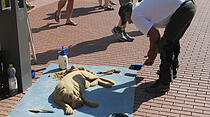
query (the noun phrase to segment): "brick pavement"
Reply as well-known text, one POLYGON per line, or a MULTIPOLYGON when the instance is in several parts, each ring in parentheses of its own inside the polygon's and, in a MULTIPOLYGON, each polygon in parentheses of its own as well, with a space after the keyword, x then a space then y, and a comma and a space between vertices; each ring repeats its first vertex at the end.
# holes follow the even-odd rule
MULTIPOLYGON (((36 69, 44 67, 51 63, 57 63, 57 52, 62 45, 68 48, 70 55, 69 62, 73 64, 98 65, 126 67, 133 63, 143 63, 149 44, 148 39, 139 32, 137 30, 134 25, 128 25, 127 30, 130 34, 136 38, 133 42, 118 42, 112 34, 111 31, 112 27, 117 24, 119 18, 117 14, 118 5, 113 7, 117 10, 104 12, 96 8, 97 4, 97 0, 79 0, 75 1, 75 6, 73 14, 73 20, 78 22, 79 26, 65 26, 65 9, 63 9, 61 21, 59 24, 54 21, 53 16, 58 4, 49 0, 44 0, 49 3, 45 4, 40 3, 40 5, 30 12, 29 15, 38 61, 38 65, 32 65, 32 69, 36 69)), ((159 56, 157 58, 153 66, 149 67, 143 67, 138 73, 136 80, 137 85, 135 94, 134 115, 135 117, 142 116, 176 116, 180 117, 195 116, 207 117, 210 116, 210 47, 210 0, 197 0, 196 2, 198 7, 196 15, 191 25, 181 40, 180 66, 177 79, 172 83, 170 91, 163 95, 146 94, 142 91, 145 87, 145 83, 157 79, 156 71, 157 71, 160 61, 159 56)), ((4 99, 1 99, 0 104, 0 116, 7 116, 9 113, 27 91, 18 95, 17 96, 4 99)), ((38 4, 43 0, 35 0, 36 4, 38 4)), ((39 78, 41 72, 35 75, 39 78)), ((115 0, 113 1, 117 3, 119 1, 115 0)), ((35 82, 36 78, 32 80, 35 82)))

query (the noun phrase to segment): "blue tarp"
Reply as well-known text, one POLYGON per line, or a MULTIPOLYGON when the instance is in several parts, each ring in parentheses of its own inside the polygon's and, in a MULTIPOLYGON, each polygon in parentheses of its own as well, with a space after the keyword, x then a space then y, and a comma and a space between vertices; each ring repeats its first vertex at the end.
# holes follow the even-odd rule
POLYGON ((133 110, 135 90, 135 86, 136 82, 135 83, 136 70, 129 70, 128 68, 122 67, 103 66, 83 65, 75 65, 78 67, 84 67, 94 72, 95 73, 109 70, 114 69, 120 69, 122 73, 103 76, 105 78, 111 79, 115 81, 116 85, 111 88, 105 88, 101 86, 96 86, 86 89, 85 93, 85 97, 90 100, 99 103, 99 107, 95 108, 92 108, 85 105, 82 107, 74 110, 74 115, 65 115, 63 109, 59 106, 53 102, 52 95, 54 89, 59 81, 52 78, 53 73, 60 71, 57 64, 50 64, 44 72, 36 82, 32 86, 28 92, 26 93, 22 99, 12 111, 9 115, 9 117, 60 117, 64 116, 77 117, 107 117, 114 113, 128 113, 132 117, 133 110), (32 109, 42 109, 54 111, 54 113, 34 113, 27 111, 32 109))

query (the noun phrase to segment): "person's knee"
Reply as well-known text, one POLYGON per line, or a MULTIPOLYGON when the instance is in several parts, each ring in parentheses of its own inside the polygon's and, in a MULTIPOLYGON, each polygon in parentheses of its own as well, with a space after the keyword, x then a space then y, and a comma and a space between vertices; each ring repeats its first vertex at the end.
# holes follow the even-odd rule
POLYGON ((157 45, 158 51, 161 55, 162 54, 164 53, 164 49, 166 45, 166 39, 162 37, 160 40, 159 39, 157 45))
POLYGON ((158 52, 159 50, 161 60, 164 60, 162 59, 169 61, 171 61, 173 53, 173 44, 166 39, 165 38, 161 38, 158 42, 158 46, 157 44, 158 48, 158 52))

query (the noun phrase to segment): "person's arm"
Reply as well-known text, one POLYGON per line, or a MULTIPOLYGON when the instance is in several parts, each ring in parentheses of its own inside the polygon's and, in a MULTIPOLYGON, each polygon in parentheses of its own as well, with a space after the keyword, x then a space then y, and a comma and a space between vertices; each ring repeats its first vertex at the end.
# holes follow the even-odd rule
POLYGON ((158 30, 152 26, 148 33, 148 36, 150 41, 150 45, 149 50, 147 54, 147 58, 148 57, 146 61, 145 60, 144 65, 148 65, 148 66, 153 64, 155 59, 157 55, 157 48, 156 44, 157 46, 157 42, 160 38, 160 35, 159 30, 158 30))
POLYGON ((151 65, 153 64, 155 59, 157 55, 157 51, 156 46, 157 41, 160 39, 160 34, 158 30, 154 27, 152 22, 147 19, 142 15, 138 14, 138 15, 132 17, 132 20, 135 25, 143 34, 148 36, 150 41, 150 45, 149 50, 147 54, 147 58, 148 57, 146 61, 145 60, 144 65, 151 65))

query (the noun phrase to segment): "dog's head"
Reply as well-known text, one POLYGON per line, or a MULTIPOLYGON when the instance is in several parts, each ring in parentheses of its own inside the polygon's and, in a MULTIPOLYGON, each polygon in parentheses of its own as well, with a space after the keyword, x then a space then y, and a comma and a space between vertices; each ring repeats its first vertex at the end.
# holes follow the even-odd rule
POLYGON ((72 93, 68 94, 67 95, 67 101, 66 99, 67 102, 73 109, 78 108, 82 106, 83 106, 84 103, 81 97, 72 93))

